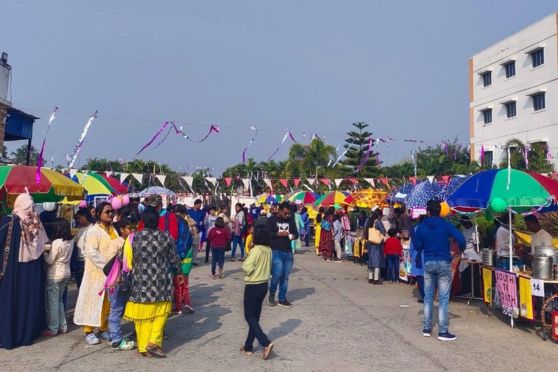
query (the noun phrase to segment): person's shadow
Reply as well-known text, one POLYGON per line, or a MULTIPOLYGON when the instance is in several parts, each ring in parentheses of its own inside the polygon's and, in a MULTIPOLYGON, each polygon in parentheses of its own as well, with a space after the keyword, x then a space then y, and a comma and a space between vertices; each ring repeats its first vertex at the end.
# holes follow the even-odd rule
POLYGON ((299 288, 291 290, 288 293, 288 297, 290 301, 298 301, 303 299, 315 293, 315 288, 311 287, 307 288, 299 288))
POLYGON ((299 327, 302 322, 300 319, 290 319, 283 322, 269 331, 269 336, 270 340, 276 340, 287 335, 292 332, 299 327))

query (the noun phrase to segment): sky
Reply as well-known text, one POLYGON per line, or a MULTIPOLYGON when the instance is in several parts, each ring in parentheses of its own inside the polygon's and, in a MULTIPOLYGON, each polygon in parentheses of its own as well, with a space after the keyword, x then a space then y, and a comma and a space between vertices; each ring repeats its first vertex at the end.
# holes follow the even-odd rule
MULTIPOLYGON (((33 144, 39 148, 46 131, 50 111, 57 105, 60 109, 47 139, 45 159, 64 165, 66 154, 71 153, 89 116, 97 109, 99 113, 87 136, 76 165, 91 157, 131 160, 166 120, 175 120, 193 140, 204 137, 210 124, 217 124, 222 131, 200 144, 172 134, 159 148, 145 150, 138 158, 166 163, 178 171, 190 172, 199 167, 213 168, 214 175, 242 160, 241 154, 258 128, 258 135, 246 155, 258 161, 267 160, 289 128, 298 142, 307 143, 315 133, 334 146, 342 142, 354 121, 368 122, 375 137, 396 138, 392 143, 377 148, 385 165, 409 158, 413 145, 402 141, 405 137, 433 144, 457 137, 461 143, 468 144, 468 57, 557 10, 557 1, 413 0, 361 0, 343 1, 325 0, 239 1, 125 0, 114 1, 66 0, 2 0, 0 50, 8 53, 13 70, 11 92, 12 105, 42 118, 35 123, 33 144)), ((285 159, 291 142, 286 142, 274 159, 285 159)), ((24 143, 13 142, 10 150, 24 143)))

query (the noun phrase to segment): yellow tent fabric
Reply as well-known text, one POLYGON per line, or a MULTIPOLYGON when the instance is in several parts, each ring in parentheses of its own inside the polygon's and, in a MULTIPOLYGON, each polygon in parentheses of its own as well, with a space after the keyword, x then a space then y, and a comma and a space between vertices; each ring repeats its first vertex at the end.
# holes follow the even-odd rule
MULTIPOLYGON (((531 246, 531 235, 529 232, 519 231, 515 230, 514 233, 519 243, 523 244, 527 246, 531 246)), ((553 246, 554 248, 558 248, 558 238, 554 237, 552 239, 553 246)))
POLYGON ((64 175, 51 169, 46 168, 42 168, 41 171, 44 176, 50 181, 54 190, 57 195, 66 195, 68 199, 72 200, 75 199, 82 199, 83 197, 84 188, 64 175))

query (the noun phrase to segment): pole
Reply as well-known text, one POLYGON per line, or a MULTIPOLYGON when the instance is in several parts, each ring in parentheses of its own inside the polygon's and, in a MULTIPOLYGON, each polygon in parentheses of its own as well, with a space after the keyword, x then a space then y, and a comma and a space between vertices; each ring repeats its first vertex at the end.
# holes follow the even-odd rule
MULTIPOLYGON (((508 219, 509 227, 508 225, 509 235, 509 272, 513 274, 513 246, 512 225, 512 210, 510 205, 508 208, 508 219)), ((512 329, 514 326, 513 309, 512 308, 512 312, 510 315, 510 322, 512 329)))

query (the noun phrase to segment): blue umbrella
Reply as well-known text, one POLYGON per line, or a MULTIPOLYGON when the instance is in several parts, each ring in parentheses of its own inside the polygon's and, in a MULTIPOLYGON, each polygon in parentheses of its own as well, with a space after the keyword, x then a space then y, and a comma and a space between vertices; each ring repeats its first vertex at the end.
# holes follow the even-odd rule
POLYGON ((428 181, 425 181, 416 185, 407 199, 405 203, 407 208, 426 208, 426 205, 429 200, 440 200, 439 196, 443 188, 437 183, 432 183, 428 181))
POLYGON ((450 180, 442 189, 439 196, 439 199, 442 200, 446 201, 452 193, 453 194, 467 179, 467 177, 463 176, 455 176, 450 179, 450 180))

